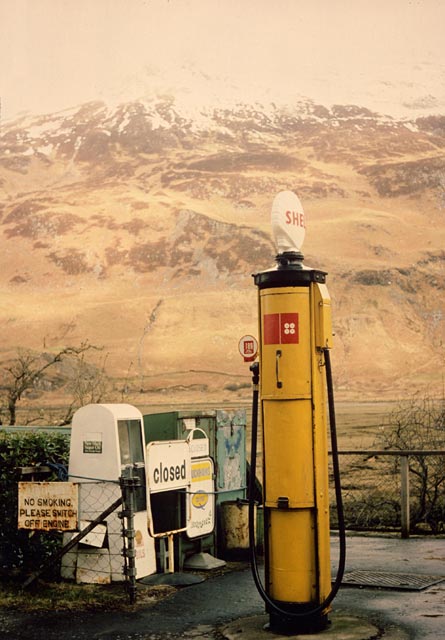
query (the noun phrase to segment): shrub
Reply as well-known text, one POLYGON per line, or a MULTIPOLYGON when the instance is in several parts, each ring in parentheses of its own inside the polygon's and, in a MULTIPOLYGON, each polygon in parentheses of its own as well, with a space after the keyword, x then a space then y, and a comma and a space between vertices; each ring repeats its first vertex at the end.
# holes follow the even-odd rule
MULTIPOLYGON (((18 482, 21 474, 17 467, 43 465, 49 463, 68 464, 69 450, 69 438, 65 435, 49 433, 36 430, 25 434, 9 433, 0 430, 0 486, 3 507, 0 512, 0 566, 7 569, 16 568, 23 572, 33 570, 39 567, 54 550, 60 545, 61 535, 57 532, 42 532, 17 529, 18 482)), ((53 481, 58 480, 56 471, 44 480, 53 481)))
MULTIPOLYGON (((443 531, 445 520, 445 467, 443 455, 424 455, 422 451, 445 449, 445 399, 437 400, 428 397, 420 399, 415 398, 400 405, 395 411, 391 413, 379 439, 384 448, 396 450, 412 450, 416 452, 409 455, 410 489, 411 502, 410 507, 410 527, 414 530, 421 525, 427 524, 434 534, 443 531)), ((399 474, 399 458, 395 458, 394 465, 394 472, 399 474)))

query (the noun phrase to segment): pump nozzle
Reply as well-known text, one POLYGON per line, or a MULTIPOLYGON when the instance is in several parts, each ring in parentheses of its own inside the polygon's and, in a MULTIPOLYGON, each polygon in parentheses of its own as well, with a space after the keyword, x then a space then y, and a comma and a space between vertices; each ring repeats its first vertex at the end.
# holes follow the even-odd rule
POLYGON ((254 387, 257 387, 259 383, 259 362, 255 362, 251 364, 249 368, 252 373, 252 382, 254 387))

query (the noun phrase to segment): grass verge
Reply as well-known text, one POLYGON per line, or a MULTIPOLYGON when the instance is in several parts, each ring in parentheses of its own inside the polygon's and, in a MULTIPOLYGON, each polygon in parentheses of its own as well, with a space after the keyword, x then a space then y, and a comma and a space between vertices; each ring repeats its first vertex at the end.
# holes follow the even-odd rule
POLYGON ((100 611, 133 610, 153 604, 173 593, 177 588, 166 585, 160 585, 152 586, 138 585, 135 604, 131 605, 124 583, 115 583, 102 585, 80 584, 65 582, 47 582, 39 580, 27 589, 22 589, 22 583, 12 579, 3 579, 0 583, 0 609, 27 611, 42 611, 47 610, 70 611, 89 610, 100 611))

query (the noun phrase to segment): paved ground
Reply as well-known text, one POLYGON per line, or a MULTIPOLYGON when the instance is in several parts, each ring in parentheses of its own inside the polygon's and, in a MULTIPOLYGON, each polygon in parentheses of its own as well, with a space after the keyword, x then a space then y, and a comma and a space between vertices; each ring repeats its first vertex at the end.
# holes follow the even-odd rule
MULTIPOLYGON (((76 614, 56 611, 22 615, 0 611, 0 638, 7 640, 87 640, 164 640, 176 638, 192 638, 196 640, 248 639, 279 638, 263 631, 264 607, 253 583, 249 568, 208 579, 202 583, 181 589, 169 598, 135 613, 88 613, 76 614)), ((331 628, 317 636, 327 639, 334 638, 340 640, 371 640, 381 636, 388 640, 445 640, 445 538, 412 538, 404 541, 398 538, 350 536, 348 540, 346 571, 359 570, 383 571, 416 575, 423 574, 443 577, 444 581, 421 592, 352 587, 342 587, 334 603, 331 628)), ((338 541, 333 537, 332 563, 335 571, 338 541)))

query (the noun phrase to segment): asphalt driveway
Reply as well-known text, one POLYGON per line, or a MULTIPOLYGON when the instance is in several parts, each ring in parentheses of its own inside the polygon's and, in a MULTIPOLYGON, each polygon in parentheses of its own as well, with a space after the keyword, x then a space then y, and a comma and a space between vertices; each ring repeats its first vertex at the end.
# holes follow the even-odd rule
MULTIPOLYGON (((133 613, 127 612, 72 612, 58 611, 56 601, 52 611, 27 613, 0 611, 1 638, 5 640, 124 640, 158 640, 178 638, 192 638, 196 640, 225 639, 225 626, 232 621, 264 614, 264 605, 254 585, 250 569, 246 568, 214 577, 209 576, 204 582, 180 589, 171 596, 153 605, 140 608, 133 613)), ((421 590, 411 590, 404 587, 371 587, 351 584, 342 586, 334 602, 333 616, 348 615, 372 622, 381 632, 398 627, 406 633, 405 637, 417 640, 440 640, 445 637, 445 538, 411 538, 405 541, 395 537, 373 537, 348 535, 346 574, 363 571, 365 576, 383 573, 398 576, 424 576, 436 579, 436 583, 421 590)), ((332 540, 332 561, 334 574, 338 550, 338 539, 334 536, 332 540)))

